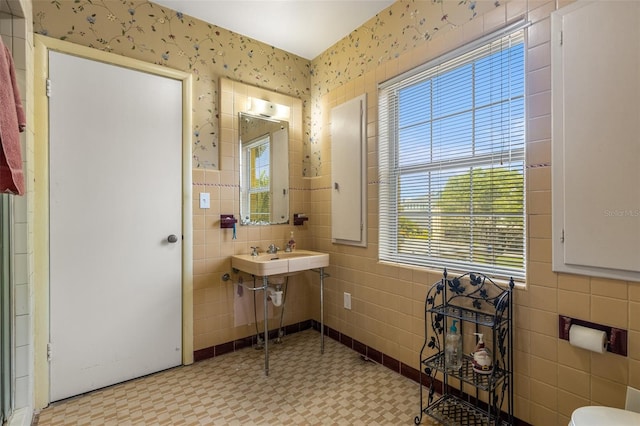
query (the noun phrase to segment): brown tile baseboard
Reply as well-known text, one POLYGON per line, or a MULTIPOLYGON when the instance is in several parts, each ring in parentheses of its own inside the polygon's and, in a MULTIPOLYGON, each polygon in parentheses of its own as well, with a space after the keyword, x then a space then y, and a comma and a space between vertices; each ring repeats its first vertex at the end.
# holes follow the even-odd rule
MULTIPOLYGON (((257 341, 257 336, 254 335, 233 341, 194 351, 194 360, 195 362, 229 353, 247 347, 253 346, 257 341)), ((284 335, 288 335, 312 328, 312 320, 307 320, 302 322, 290 325, 284 327, 284 335)), ((269 330, 269 338, 272 339, 278 337, 278 330, 269 330)))
MULTIPOLYGON (((341 343, 364 356, 370 360, 380 364, 401 375, 417 383, 426 383, 428 376, 424 373, 385 354, 335 330, 325 325, 325 335, 341 343), (422 374, 422 380, 419 379, 422 374)), ((514 417, 514 426, 532 426, 526 422, 514 417)), ((442 393, 442 382, 436 380, 434 384, 435 392, 442 393)), ((313 320, 312 323, 314 329, 319 332, 320 326, 319 322, 313 320)), ((461 392, 461 397, 472 397, 461 392)))

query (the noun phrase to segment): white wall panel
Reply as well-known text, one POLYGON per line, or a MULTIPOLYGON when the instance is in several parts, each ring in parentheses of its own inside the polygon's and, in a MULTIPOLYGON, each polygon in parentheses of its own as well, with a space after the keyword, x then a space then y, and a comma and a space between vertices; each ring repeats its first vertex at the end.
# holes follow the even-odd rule
POLYGON ((553 264, 553 270, 624 279, 640 280, 640 90, 640 2, 578 2, 553 14, 552 64, 553 92, 553 264), (598 31, 593 31, 594 22, 598 22, 598 31))
POLYGON ((331 211, 332 237, 334 242, 339 243, 366 246, 366 201, 367 193, 366 170, 366 95, 362 95, 335 107, 331 111, 331 141, 332 207, 331 211))

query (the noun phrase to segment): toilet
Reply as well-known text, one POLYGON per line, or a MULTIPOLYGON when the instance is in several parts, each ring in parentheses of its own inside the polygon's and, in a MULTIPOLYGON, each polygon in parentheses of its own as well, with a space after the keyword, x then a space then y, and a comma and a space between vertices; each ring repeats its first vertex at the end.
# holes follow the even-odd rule
POLYGON ((577 409, 572 413, 571 420, 568 426, 640 426, 640 413, 616 408, 600 406, 586 406, 577 409))

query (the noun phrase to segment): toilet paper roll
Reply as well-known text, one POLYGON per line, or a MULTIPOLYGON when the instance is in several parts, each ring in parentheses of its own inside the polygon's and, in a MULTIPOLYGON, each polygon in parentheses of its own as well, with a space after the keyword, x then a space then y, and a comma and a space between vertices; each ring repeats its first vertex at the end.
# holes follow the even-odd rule
POLYGON ((603 353, 606 352, 607 339, 606 332, 581 326, 577 325, 571 325, 569 332, 569 343, 573 346, 578 347, 599 353, 603 353))

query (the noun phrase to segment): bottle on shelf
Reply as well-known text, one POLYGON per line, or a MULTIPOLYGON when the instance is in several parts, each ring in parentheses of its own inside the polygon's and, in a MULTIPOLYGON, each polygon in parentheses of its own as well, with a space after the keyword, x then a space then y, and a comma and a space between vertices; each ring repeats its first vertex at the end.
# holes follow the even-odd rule
POLYGON ((457 320, 453 320, 452 324, 446 336, 445 349, 445 367, 449 370, 459 370, 462 366, 462 340, 460 335, 456 326, 457 320))
POLYGON ((490 352, 485 346, 482 333, 473 333, 480 338, 472 355, 473 359, 472 364, 474 371, 481 374, 491 374, 493 369, 492 357, 490 352))

